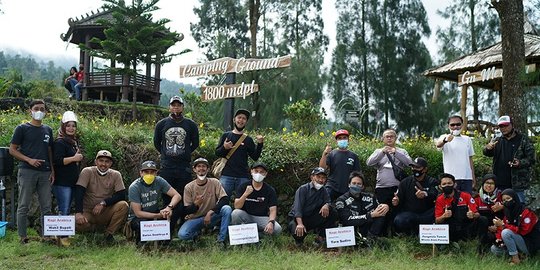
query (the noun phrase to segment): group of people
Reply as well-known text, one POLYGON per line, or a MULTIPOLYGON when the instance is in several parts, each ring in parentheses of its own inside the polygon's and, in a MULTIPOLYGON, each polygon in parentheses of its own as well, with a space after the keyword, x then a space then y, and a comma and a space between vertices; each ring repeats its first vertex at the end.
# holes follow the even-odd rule
POLYGON ((78 101, 82 100, 81 91, 82 85, 83 87, 84 71, 84 66, 85 65, 81 64, 79 66, 79 70, 74 66, 70 68, 70 75, 64 80, 64 84, 65 88, 69 91, 69 98, 74 98, 78 101))
MULTIPOLYGON (((77 232, 105 227, 105 240, 114 241, 113 235, 125 225, 135 233, 137 243, 141 243, 139 232, 141 220, 170 219, 171 236, 176 235, 182 240, 197 240, 204 228, 219 230, 217 242, 225 247, 229 225, 256 223, 261 235, 279 235, 283 229, 277 220, 277 197, 275 189, 264 181, 270 172, 264 163, 257 162, 263 150, 264 140, 263 135, 248 136, 244 130, 251 114, 245 109, 237 110, 233 117, 234 130, 223 133, 215 150, 216 157, 227 158, 219 179, 210 176, 211 166, 207 159, 200 157, 191 161, 192 152, 199 147, 199 131, 196 123, 184 117, 184 100, 176 95, 169 102, 170 115, 156 123, 153 143, 160 156, 160 169, 155 161, 145 161, 140 165, 139 178, 133 180, 127 191, 120 172, 111 168, 114 161, 111 151, 99 150, 95 157, 95 165, 79 170, 79 163, 83 160, 77 134, 77 116, 71 111, 64 112, 56 140, 51 129, 42 122, 47 110, 43 100, 35 100, 29 105, 32 121, 16 126, 9 152, 20 161, 18 174, 19 196, 17 223, 21 243, 28 243, 26 224, 28 209, 33 193, 37 191, 42 215, 51 215, 51 183, 60 215, 75 214, 77 232), (254 162, 252 166, 247 165, 250 157, 254 162), (75 212, 70 211, 73 200, 75 212)), ((499 133, 484 147, 484 155, 493 157, 493 173, 484 176, 478 192, 474 190, 475 183, 472 142, 470 138, 461 132, 463 121, 460 116, 451 116, 448 121, 449 134, 442 135, 435 144, 443 153, 444 173, 436 179, 428 175, 428 161, 421 157, 412 160, 406 150, 396 146, 397 134, 393 129, 385 130, 382 137, 383 147, 375 150, 365 163, 377 169, 376 183, 373 195, 365 190, 366 180, 357 154, 349 150, 349 134, 347 130, 338 130, 335 135, 337 149, 327 144, 317 166, 311 170, 310 181, 297 189, 292 207, 287 216, 288 228, 297 245, 301 246, 308 232, 313 231, 317 234, 315 241, 318 245, 324 244, 325 230, 339 225, 353 226, 362 237, 374 238, 398 234, 417 234, 419 224, 449 224, 451 240, 455 241, 475 237, 480 238, 482 248, 494 243, 491 249, 496 254, 509 253, 514 263, 519 263, 521 255, 533 254, 540 246, 540 226, 534 212, 525 207, 525 190, 529 187, 531 167, 535 164, 534 149, 528 137, 514 129, 510 117, 502 116, 498 121, 499 133), (411 167, 412 175, 407 175, 405 167, 411 167)), ((60 238, 62 245, 69 245, 69 238, 60 238)))

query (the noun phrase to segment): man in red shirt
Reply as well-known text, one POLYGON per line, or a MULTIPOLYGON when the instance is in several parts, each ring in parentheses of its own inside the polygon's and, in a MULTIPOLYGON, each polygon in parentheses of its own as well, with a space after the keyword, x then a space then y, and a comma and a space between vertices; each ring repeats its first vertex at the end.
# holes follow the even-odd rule
POLYGON ((477 206, 474 199, 469 193, 459 191, 455 189, 455 178, 452 174, 442 173, 440 180, 440 187, 443 193, 438 196, 436 200, 435 211, 435 223, 440 224, 449 224, 450 234, 450 240, 455 241, 474 238, 474 237, 478 236, 482 239, 484 239, 487 233, 488 221, 486 217, 482 216, 478 213, 477 206))

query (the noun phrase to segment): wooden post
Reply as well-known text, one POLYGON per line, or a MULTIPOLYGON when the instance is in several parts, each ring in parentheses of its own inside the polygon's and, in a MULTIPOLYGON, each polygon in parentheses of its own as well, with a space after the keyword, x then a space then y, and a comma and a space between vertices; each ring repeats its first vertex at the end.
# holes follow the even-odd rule
POLYGON ((467 118, 466 114, 467 104, 467 90, 468 86, 467 85, 463 85, 461 88, 461 95, 460 110, 460 114, 463 119, 463 124, 462 131, 467 131, 467 118))

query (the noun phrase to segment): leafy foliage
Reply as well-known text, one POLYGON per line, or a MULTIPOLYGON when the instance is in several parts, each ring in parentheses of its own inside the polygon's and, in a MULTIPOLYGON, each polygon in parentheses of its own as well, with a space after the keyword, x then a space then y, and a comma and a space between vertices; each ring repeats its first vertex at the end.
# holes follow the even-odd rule
POLYGON ((297 130, 304 134, 309 135, 313 134, 322 124, 324 120, 324 112, 320 112, 318 108, 314 106, 312 102, 308 100, 300 100, 300 101, 293 103, 289 105, 285 105, 283 109, 286 115, 291 122, 293 130, 297 130))

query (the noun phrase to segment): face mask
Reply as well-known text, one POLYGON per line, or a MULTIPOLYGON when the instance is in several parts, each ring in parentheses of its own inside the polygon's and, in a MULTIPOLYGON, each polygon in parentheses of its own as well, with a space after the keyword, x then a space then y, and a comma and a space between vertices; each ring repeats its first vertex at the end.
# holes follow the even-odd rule
POLYGON ((452 130, 452 135, 455 136, 459 136, 461 133, 461 129, 457 129, 459 130, 452 130))
POLYGON ((442 187, 443 192, 445 195, 449 195, 454 191, 454 187, 452 186, 446 186, 442 187))
POLYGON ((413 174, 415 177, 419 177, 423 175, 423 172, 420 170, 412 170, 413 174))
POLYGON ((348 147, 348 140, 339 140, 338 139, 337 144, 340 149, 344 149, 348 147))
POLYGON ((204 175, 197 175, 197 178, 200 180, 204 180, 206 178, 206 174, 204 175))
POLYGON ((349 187, 349 192, 352 196, 357 197, 358 197, 358 196, 361 192, 362 191, 362 187, 357 185, 352 185, 350 186, 349 187))
POLYGON ((235 124, 237 123, 234 123, 235 129, 239 131, 241 131, 246 127, 244 126, 245 127, 240 127, 237 125, 235 124))
POLYGON ((259 173, 254 173, 253 172, 252 177, 254 181, 259 183, 263 181, 265 177, 266 176, 259 173))
POLYGON ((314 186, 316 190, 321 190, 319 189, 323 187, 323 184, 315 183, 314 182, 314 186))
POLYGON ((154 181, 155 179, 155 175, 149 174, 147 174, 143 176, 143 180, 147 185, 151 185, 154 181))
POLYGON ((495 129, 494 136, 495 138, 499 138, 502 137, 502 133, 498 128, 496 131, 495 129))
POLYGON ((32 114, 32 118, 35 120, 39 121, 43 119, 45 117, 45 113, 41 111, 33 111, 31 112, 32 114))
POLYGON ((510 200, 512 201, 506 201, 503 203, 504 207, 508 208, 509 209, 513 209, 515 207, 516 203, 514 200, 510 200))
POLYGON ((107 170, 103 172, 99 169, 97 171, 100 176, 105 176, 109 171, 109 169, 107 169, 107 170))

